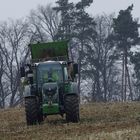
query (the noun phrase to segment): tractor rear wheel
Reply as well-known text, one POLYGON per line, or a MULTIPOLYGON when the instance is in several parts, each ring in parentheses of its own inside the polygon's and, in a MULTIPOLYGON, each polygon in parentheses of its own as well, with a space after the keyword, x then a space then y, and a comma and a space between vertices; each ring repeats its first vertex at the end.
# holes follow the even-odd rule
POLYGON ((37 124, 38 120, 38 108, 37 99, 34 97, 28 97, 30 98, 25 98, 25 107, 26 117, 27 125, 32 125, 37 124))
POLYGON ((68 122, 72 122, 77 123, 79 120, 79 100, 78 96, 74 95, 66 95, 65 100, 65 106, 66 120, 68 122))

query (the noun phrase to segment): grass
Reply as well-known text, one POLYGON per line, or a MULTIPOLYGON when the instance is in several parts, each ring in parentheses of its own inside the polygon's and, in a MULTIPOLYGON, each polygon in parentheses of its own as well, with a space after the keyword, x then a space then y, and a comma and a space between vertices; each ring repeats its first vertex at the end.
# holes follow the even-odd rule
POLYGON ((58 115, 54 116, 49 116, 49 117, 45 119, 44 123, 41 125, 32 126, 28 126, 26 125, 24 108, 16 108, 12 109, 0 110, 0 140, 139 140, 140 138, 140 103, 138 102, 134 102, 130 103, 97 103, 91 104, 81 105, 80 112, 81 119, 79 123, 75 124, 76 123, 71 123, 67 124, 64 118, 62 118, 58 115))

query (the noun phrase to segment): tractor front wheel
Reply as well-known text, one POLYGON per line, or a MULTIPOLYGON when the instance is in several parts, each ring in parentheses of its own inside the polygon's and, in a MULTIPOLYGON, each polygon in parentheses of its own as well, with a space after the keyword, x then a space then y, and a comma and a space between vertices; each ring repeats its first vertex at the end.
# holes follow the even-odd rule
POLYGON ((65 106, 66 120, 68 122, 72 122, 77 123, 79 120, 79 99, 77 95, 66 95, 65 100, 65 106))
POLYGON ((27 125, 33 125, 38 123, 38 108, 37 99, 34 97, 27 97, 29 98, 25 98, 25 107, 26 117, 27 125))

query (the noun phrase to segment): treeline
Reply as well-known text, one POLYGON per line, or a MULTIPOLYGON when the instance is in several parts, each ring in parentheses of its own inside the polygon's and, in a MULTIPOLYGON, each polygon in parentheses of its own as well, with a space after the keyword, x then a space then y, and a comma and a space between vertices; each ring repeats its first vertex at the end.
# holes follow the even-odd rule
POLYGON ((10 20, 0 23, 0 108, 3 108, 8 105, 9 107, 15 106, 21 102, 23 95, 23 88, 20 84, 20 64, 28 62, 30 54, 27 46, 31 43, 44 42, 62 40, 69 40, 69 46, 70 60, 79 62, 79 69, 78 86, 82 101, 86 101, 90 102, 95 101, 116 101, 139 100, 140 96, 140 47, 139 45, 140 41, 138 29, 139 27, 138 20, 133 18, 131 13, 133 9, 133 4, 126 9, 120 11, 117 17, 114 14, 108 15, 103 14, 95 17, 87 12, 87 8, 91 6, 94 0, 82 0, 76 3, 69 2, 68 0, 57 0, 55 6, 50 5, 44 6, 40 6, 36 9, 31 11, 30 15, 26 19, 10 20))

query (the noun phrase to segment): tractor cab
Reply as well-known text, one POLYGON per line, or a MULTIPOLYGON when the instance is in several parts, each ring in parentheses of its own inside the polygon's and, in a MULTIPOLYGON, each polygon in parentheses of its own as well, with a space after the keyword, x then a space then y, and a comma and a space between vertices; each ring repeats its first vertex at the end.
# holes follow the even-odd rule
POLYGON ((36 76, 38 77, 36 77, 38 84, 39 85, 44 83, 55 82, 59 83, 63 83, 63 82, 68 80, 67 68, 63 63, 62 66, 59 62, 51 61, 46 61, 48 62, 44 62, 37 65, 36 72, 36 76))

